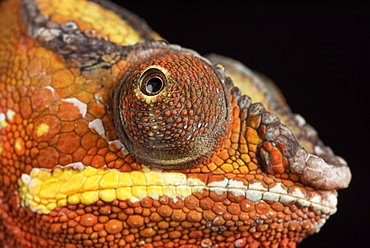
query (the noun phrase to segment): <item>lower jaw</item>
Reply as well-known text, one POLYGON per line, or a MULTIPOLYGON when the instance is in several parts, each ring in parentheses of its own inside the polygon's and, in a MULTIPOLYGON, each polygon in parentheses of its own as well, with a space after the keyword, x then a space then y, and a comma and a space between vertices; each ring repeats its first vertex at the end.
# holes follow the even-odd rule
MULTIPOLYGON (((11 228, 14 233, 13 239, 30 238, 22 241, 29 243, 33 240, 50 247, 77 247, 82 246, 111 247, 131 244, 144 247, 149 244, 160 247, 167 244, 177 247, 183 244, 191 244, 201 247, 207 244, 241 245, 247 242, 265 242, 269 240, 277 244, 295 243, 318 231, 328 217, 336 211, 336 191, 322 191, 315 196, 312 192, 308 192, 316 202, 308 201, 300 188, 285 190, 281 183, 266 188, 262 181, 244 182, 240 179, 228 179, 219 175, 206 179, 196 175, 186 175, 181 173, 156 171, 145 169, 141 172, 121 172, 117 170, 70 167, 51 170, 34 169, 29 175, 23 175, 19 181, 23 215, 12 220, 7 226, 17 223, 17 228, 11 228), (43 230, 35 230, 38 226, 43 230), (36 240, 32 235, 37 235, 36 240)), ((28 247, 28 245, 15 245, 14 247, 28 247)))
POLYGON ((36 247, 46 243, 48 247, 95 247, 107 247, 123 246, 129 244, 133 247, 153 247, 148 245, 163 247, 167 244, 173 247, 189 244, 196 245, 193 247, 208 247, 204 244, 224 244, 226 248, 233 244, 246 244, 250 242, 270 242, 277 244, 295 243, 318 231, 329 216, 319 211, 315 211, 310 207, 303 207, 297 202, 283 203, 261 200, 257 202, 253 202, 247 199, 229 199, 227 193, 216 195, 208 191, 208 193, 204 192, 203 198, 198 195, 192 195, 175 200, 167 196, 160 196, 157 201, 150 197, 145 197, 139 201, 121 200, 116 199, 110 202, 99 200, 89 205, 81 204, 72 204, 62 207, 58 207, 46 214, 37 214, 28 210, 28 217, 24 216, 12 222, 19 223, 17 235, 26 239, 24 243, 34 240, 41 243, 36 247), (27 232, 38 235, 36 240, 27 232), (32 225, 26 222, 32 219, 32 225))

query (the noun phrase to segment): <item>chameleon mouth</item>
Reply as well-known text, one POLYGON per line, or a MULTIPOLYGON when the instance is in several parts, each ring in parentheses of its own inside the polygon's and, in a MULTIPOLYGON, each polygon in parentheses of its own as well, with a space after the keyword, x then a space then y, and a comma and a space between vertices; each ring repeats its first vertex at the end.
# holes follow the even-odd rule
POLYGON ((186 174, 175 172, 164 172, 160 170, 154 170, 144 167, 142 171, 121 172, 116 169, 97 169, 89 166, 85 167, 80 162, 64 167, 57 167, 52 170, 34 168, 29 174, 23 174, 19 180, 21 201, 22 207, 28 208, 32 211, 41 214, 47 214, 59 207, 81 203, 85 205, 92 204, 99 200, 109 203, 115 200, 136 202, 148 197, 157 200, 162 196, 167 196, 176 202, 178 198, 183 199, 197 192, 209 191, 220 195, 226 193, 235 198, 244 198, 254 202, 265 200, 277 201, 283 203, 295 202, 302 206, 311 208, 315 211, 320 211, 324 214, 329 215, 336 213, 337 195, 336 190, 323 190, 317 191, 312 188, 293 185, 286 181, 282 180, 268 184, 263 180, 254 179, 249 182, 243 178, 237 178, 229 179, 222 175, 186 174))

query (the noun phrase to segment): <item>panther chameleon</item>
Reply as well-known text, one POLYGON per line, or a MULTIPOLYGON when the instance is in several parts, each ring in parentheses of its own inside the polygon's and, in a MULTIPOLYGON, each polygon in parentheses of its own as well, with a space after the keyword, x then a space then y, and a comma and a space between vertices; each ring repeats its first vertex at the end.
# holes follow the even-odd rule
POLYGON ((316 131, 300 116, 291 112, 278 88, 266 77, 249 69, 237 61, 219 55, 201 56, 196 52, 167 42, 136 15, 107 1, 5 0, 0 3, 1 26, 0 31, 0 247, 236 247, 293 247, 308 236, 318 232, 328 217, 336 212, 337 190, 348 186, 352 176, 347 164, 319 139, 316 131))

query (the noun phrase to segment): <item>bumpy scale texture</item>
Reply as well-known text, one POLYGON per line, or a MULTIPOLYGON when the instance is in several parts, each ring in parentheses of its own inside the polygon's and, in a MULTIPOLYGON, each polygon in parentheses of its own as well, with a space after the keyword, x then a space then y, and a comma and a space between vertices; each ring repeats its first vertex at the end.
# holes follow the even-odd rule
POLYGON ((138 147, 145 147, 143 156, 145 161, 151 164, 157 164, 165 169, 182 167, 185 162, 194 164, 194 157, 198 157, 195 162, 200 163, 199 156, 210 155, 210 150, 220 145, 224 140, 219 140, 219 136, 224 137, 228 112, 226 104, 228 99, 225 99, 223 86, 210 66, 206 65, 202 60, 193 56, 184 54, 169 53, 164 55, 154 56, 146 61, 141 62, 139 67, 134 70, 122 85, 122 92, 120 96, 120 104, 123 118, 123 125, 126 129, 127 136, 122 139, 128 147, 132 145, 126 141, 131 139, 134 143, 131 151, 139 151, 138 147), (142 84, 146 82, 145 78, 157 73, 168 78, 164 83, 164 88, 160 94, 152 96, 147 93, 140 84, 139 74, 143 74, 142 84), (148 160, 148 155, 152 157, 148 160))
POLYGON ((0 2, 0 14, 2 21, 0 29, 0 247, 250 247, 294 247, 307 236, 315 233, 336 210, 337 189, 348 187, 351 175, 345 161, 324 145, 313 128, 307 124, 301 116, 291 113, 280 92, 270 80, 251 71, 239 62, 216 55, 205 58, 193 51, 166 43, 141 20, 131 13, 108 2, 25 0, 9 0, 0 2))

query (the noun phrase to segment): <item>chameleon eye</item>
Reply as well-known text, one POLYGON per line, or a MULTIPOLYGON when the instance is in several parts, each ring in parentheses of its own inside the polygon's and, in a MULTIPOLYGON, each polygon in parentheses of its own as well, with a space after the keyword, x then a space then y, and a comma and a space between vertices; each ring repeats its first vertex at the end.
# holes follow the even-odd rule
POLYGON ((227 134, 230 120, 229 99, 223 77, 206 61, 194 56, 178 53, 169 53, 151 57, 139 62, 121 82, 116 93, 114 106, 115 110, 115 121, 119 137, 127 149, 137 160, 146 165, 165 169, 188 168, 204 162, 215 151, 220 149, 227 134))
POLYGON ((165 75, 160 69, 156 68, 149 68, 142 74, 139 80, 140 84, 140 89, 142 93, 149 96, 153 96, 159 94, 163 89, 166 84, 167 79, 165 75))

